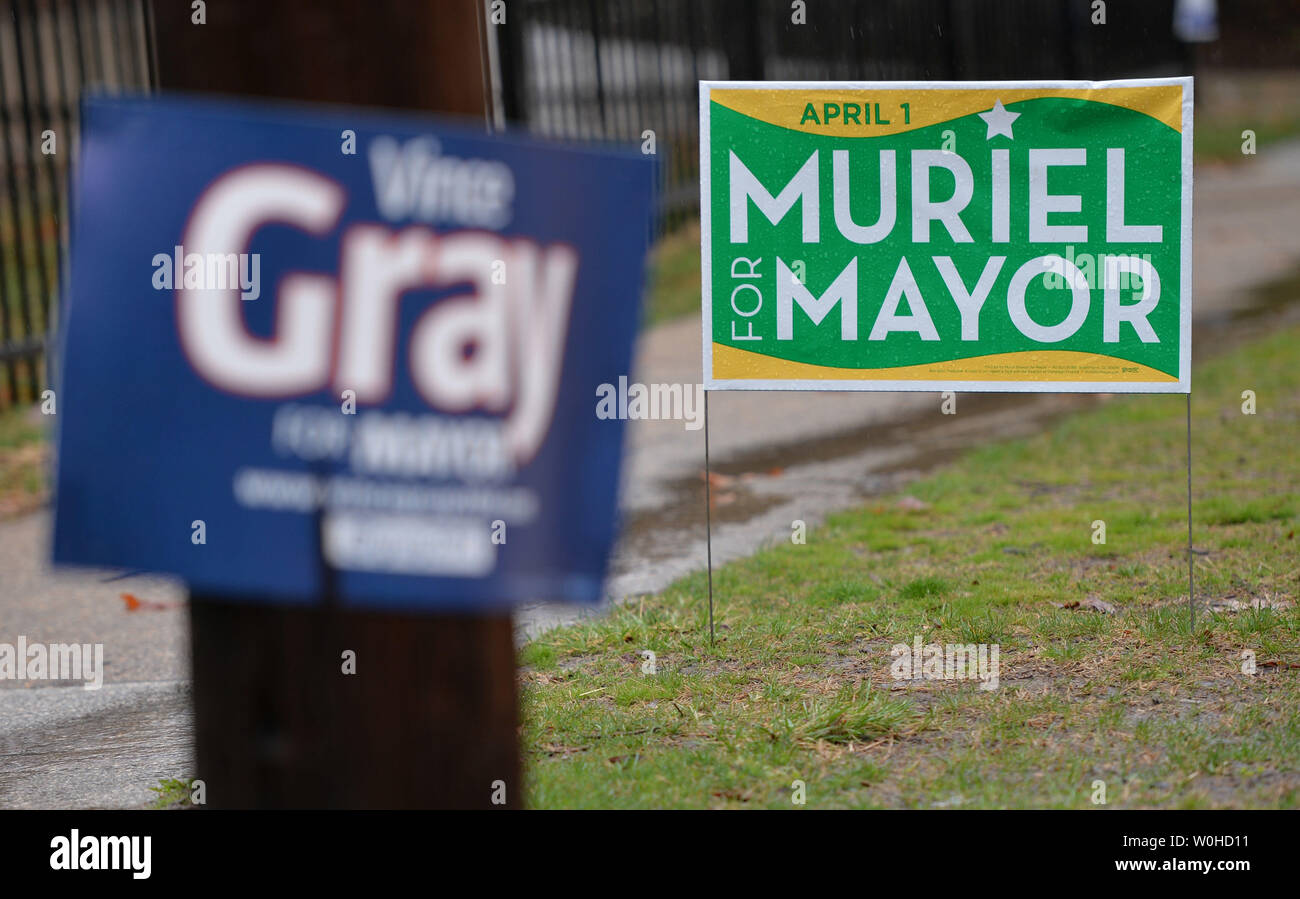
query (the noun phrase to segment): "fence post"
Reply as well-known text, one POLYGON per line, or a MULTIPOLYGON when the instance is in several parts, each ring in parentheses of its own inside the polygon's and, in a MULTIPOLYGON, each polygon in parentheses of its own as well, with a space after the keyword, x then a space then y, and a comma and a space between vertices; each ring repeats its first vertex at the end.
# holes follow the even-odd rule
POLYGON ((734 0, 729 5, 728 26, 725 30, 724 42, 728 61, 728 78, 732 80, 746 80, 755 81, 764 80, 764 58, 760 25, 761 14, 748 0, 734 0))
MULTIPOLYGON (((494 795, 509 807, 521 806, 513 636, 510 615, 472 616, 391 614, 343 609, 327 604, 306 608, 254 604, 220 596, 194 595, 190 604, 197 771, 211 807, 354 807, 359 808, 492 807, 494 795), (342 674, 343 651, 356 652, 356 674, 342 674)), ((207 4, 205 24, 193 23, 190 3, 155 4, 158 88, 402 108, 477 116, 481 122, 487 101, 481 53, 484 24, 475 0, 412 3, 397 0, 311 5, 281 0, 226 0, 207 4)))
POLYGON ((526 122, 524 81, 526 74, 524 43, 526 3, 516 3, 509 6, 505 23, 493 26, 497 40, 497 59, 499 68, 502 110, 506 122, 513 125, 520 125, 526 122))

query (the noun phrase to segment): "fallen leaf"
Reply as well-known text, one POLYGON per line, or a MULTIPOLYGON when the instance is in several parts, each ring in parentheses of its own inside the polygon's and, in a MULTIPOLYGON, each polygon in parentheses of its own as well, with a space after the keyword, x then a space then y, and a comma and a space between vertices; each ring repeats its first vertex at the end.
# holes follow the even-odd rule
MULTIPOLYGON (((712 488, 723 488, 732 486, 735 483, 736 477, 716 472, 708 472, 708 482, 712 488)), ((704 480, 704 473, 701 471, 701 479, 704 480)))
POLYGON ((726 789, 712 791, 712 795, 718 798, 731 799, 743 802, 749 802, 753 796, 753 790, 738 790, 734 788, 724 788, 726 789))
POLYGON ((1070 610, 1078 609, 1095 611, 1105 614, 1115 614, 1118 610, 1115 606, 1091 594, 1083 600, 1078 600, 1061 603, 1052 603, 1058 608, 1070 610))
POLYGON ((1267 609, 1274 609, 1279 610, 1288 608, 1294 605, 1293 601, 1283 598, 1266 595, 1259 597, 1255 597, 1247 601, 1228 598, 1212 600, 1209 604, 1209 608, 1214 611, 1232 612, 1233 613, 1250 609, 1258 610, 1267 609))
POLYGON ((165 602, 140 599, 129 593, 119 594, 126 605, 126 611, 131 612, 142 610, 161 611, 172 609, 179 606, 180 602, 165 602))
POLYGON ((1089 594, 1080 604, 1081 608, 1093 610, 1106 614, 1115 614, 1118 610, 1114 605, 1094 595, 1089 594))

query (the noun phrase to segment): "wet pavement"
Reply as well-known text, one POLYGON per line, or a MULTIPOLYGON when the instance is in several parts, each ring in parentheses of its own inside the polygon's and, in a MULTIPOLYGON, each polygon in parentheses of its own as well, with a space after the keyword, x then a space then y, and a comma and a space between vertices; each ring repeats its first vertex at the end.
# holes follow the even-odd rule
POLYGON ((163 779, 193 774, 191 693, 186 680, 108 684, 95 692, 72 686, 0 690, 0 808, 99 808, 149 806, 158 796, 149 789, 163 779))

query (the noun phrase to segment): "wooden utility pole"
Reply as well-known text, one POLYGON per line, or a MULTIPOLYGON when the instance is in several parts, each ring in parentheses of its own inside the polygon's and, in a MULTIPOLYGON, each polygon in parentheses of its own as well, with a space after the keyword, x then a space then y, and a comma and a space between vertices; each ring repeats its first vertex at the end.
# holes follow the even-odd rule
MULTIPOLYGON (((210 808, 491 808, 503 782, 507 807, 521 806, 513 637, 510 615, 415 615, 342 610, 326 602, 311 608, 293 608, 194 594, 190 603, 197 776, 204 781, 210 808), (356 674, 343 674, 343 653, 356 652, 356 674)), ((481 6, 473 0, 376 0, 306 4, 287 0, 222 0, 206 3, 204 24, 195 24, 191 3, 171 2, 154 4, 158 83, 162 91, 210 91, 224 94, 397 108, 472 116, 483 122, 490 94, 485 85, 481 6)))

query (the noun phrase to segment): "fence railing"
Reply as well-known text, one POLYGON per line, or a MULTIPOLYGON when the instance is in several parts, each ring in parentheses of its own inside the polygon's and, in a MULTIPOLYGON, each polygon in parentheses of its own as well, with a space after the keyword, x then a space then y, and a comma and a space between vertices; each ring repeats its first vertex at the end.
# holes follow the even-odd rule
POLYGON ((58 288, 67 239, 68 171, 78 144, 78 107, 81 94, 88 89, 112 91, 148 89, 154 82, 149 0, 3 0, 0 4, 0 210, 0 411, 13 403, 35 401, 46 384, 46 340, 57 319, 58 288))

